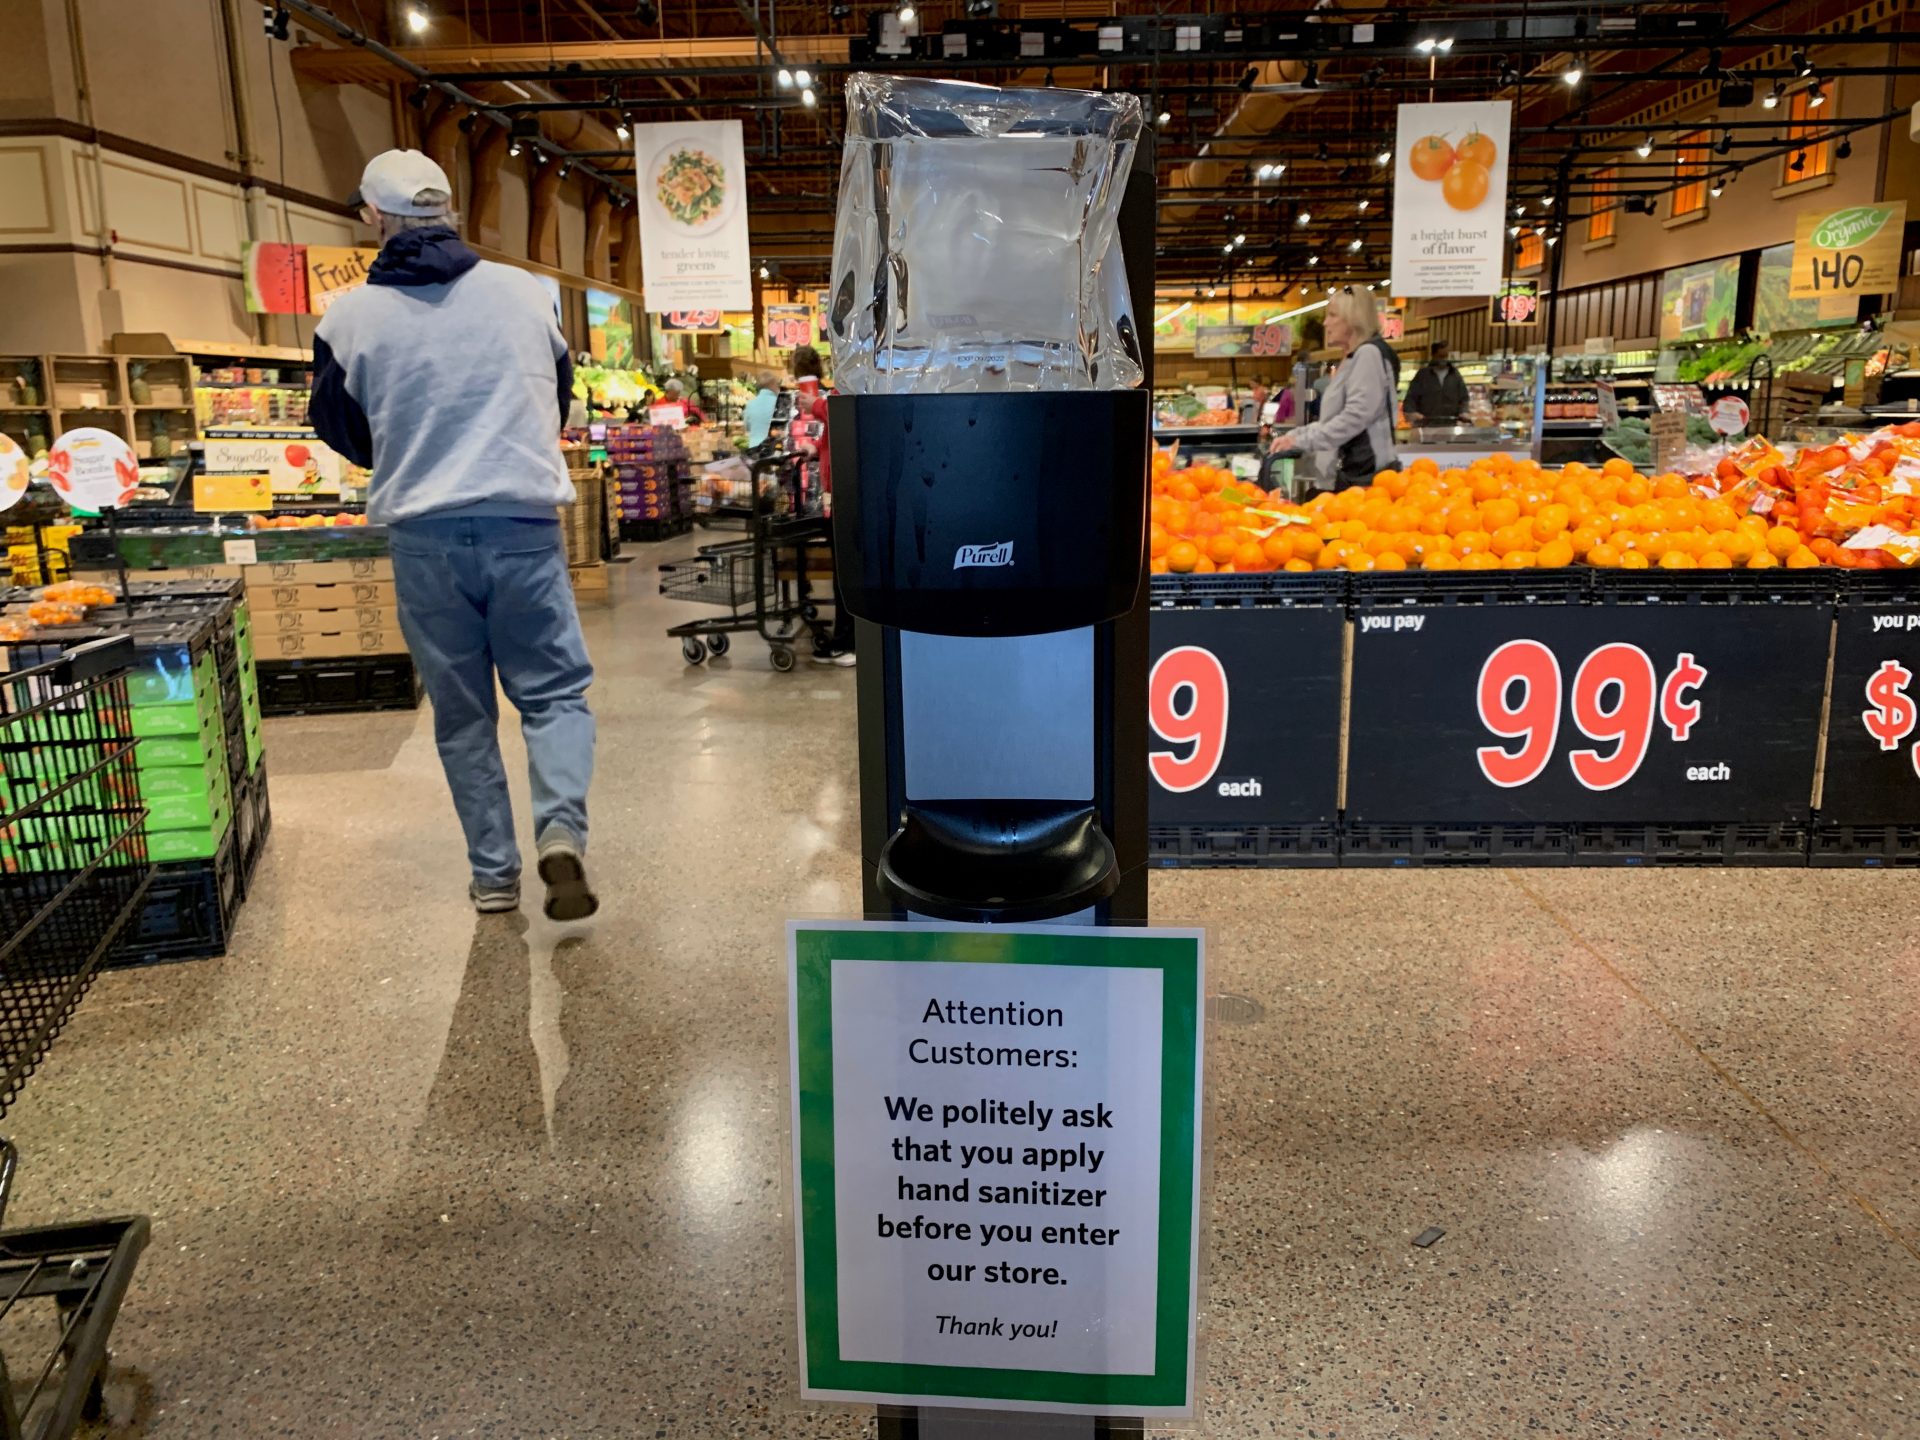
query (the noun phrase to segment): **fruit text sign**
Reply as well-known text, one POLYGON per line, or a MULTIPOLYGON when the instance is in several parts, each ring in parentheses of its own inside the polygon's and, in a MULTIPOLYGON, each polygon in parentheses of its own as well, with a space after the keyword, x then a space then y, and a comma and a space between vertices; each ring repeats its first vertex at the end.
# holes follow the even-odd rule
POLYGON ((1202 943, 1196 931, 795 923, 789 928, 794 1141, 803 1394, 810 1398, 1016 1410, 1175 1416, 1191 1414, 1199 1199, 1202 943))
POLYGON ((1805 822, 1809 813, 1820 719, 1829 613, 1814 605, 1733 606, 1662 603, 1655 605, 1538 604, 1360 612, 1355 623, 1347 804, 1352 817, 1372 823, 1805 822), (1409 715, 1421 716, 1418 744, 1409 744, 1409 715))
POLYGON ((769 305, 765 307, 767 344, 774 349, 790 349, 811 343, 814 335, 812 310, 810 306, 801 305, 769 305))
POLYGON ((1230 827, 1331 822, 1337 809, 1343 616, 1337 608, 1224 608, 1155 610, 1150 618, 1149 723, 1149 824, 1230 827))
POLYGON ((1510 101, 1405 104, 1399 107, 1394 159, 1395 171, 1391 292, 1396 296, 1435 297, 1494 295, 1500 283, 1506 243, 1507 154, 1509 147, 1510 101))
POLYGON ((1834 211, 1803 212, 1797 217, 1790 290, 1793 298, 1812 298, 1843 294, 1884 294, 1898 289, 1906 206, 1901 202, 1856 206, 1834 211))
POLYGON ((1821 809, 1822 821, 1853 825, 1920 824, 1920 609, 1899 596, 1853 596, 1839 608, 1835 629, 1831 701, 1821 809))

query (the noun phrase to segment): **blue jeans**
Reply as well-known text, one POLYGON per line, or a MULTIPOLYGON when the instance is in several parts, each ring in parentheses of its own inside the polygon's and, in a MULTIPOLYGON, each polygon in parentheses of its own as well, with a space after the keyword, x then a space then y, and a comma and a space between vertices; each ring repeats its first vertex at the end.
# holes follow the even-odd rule
POLYGON ((581 633, 558 522, 505 518, 429 518, 399 523, 391 529, 391 547, 401 627, 432 703, 438 750, 465 836, 473 877, 486 886, 517 881, 521 869, 507 780, 497 741, 498 715, 495 676, 522 718, 537 838, 562 830, 584 849, 587 838, 586 798, 593 767, 595 724, 584 697, 593 675, 581 633))

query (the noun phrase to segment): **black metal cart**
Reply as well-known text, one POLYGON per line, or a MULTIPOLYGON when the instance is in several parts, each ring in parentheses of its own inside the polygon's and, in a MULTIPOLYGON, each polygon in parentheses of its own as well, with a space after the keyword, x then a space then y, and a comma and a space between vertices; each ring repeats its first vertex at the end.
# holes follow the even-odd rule
POLYGON ((798 645, 804 640, 820 645, 824 631, 808 579, 810 553, 831 547, 830 521, 823 514, 811 513, 811 499, 801 488, 801 455, 772 449, 753 460, 747 539, 705 546, 689 561, 660 566, 662 596, 721 607, 725 613, 671 625, 666 634, 681 641, 683 657, 690 666, 729 652, 731 634, 756 631, 769 645, 772 668, 786 673, 796 667, 798 645))
MULTIPOLYGON (((114 637, 70 648, 15 646, 12 671, 0 675, 0 1115, 11 1105, 84 995, 102 962, 140 911, 151 879, 127 677, 135 652, 130 638, 114 637)), ((51 1302, 53 1345, 23 1366, 19 1355, 0 1354, 0 1440, 62 1440, 102 1410, 108 1336, 150 1231, 145 1216, 0 1231, 0 1323, 10 1337, 23 1331, 8 1321, 30 1302, 51 1302)), ((19 1156, 10 1142, 0 1141, 0 1215, 4 1214, 19 1156)))

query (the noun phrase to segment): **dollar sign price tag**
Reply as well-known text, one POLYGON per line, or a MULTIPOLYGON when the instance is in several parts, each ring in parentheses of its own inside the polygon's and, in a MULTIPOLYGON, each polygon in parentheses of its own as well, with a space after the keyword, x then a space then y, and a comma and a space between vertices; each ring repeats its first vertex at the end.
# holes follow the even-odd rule
POLYGON ((1832 712, 1819 808, 1823 824, 1876 827, 1920 822, 1920 694, 1914 686, 1920 675, 1920 611, 1904 599, 1888 595, 1851 597, 1837 609, 1832 682, 1832 712))

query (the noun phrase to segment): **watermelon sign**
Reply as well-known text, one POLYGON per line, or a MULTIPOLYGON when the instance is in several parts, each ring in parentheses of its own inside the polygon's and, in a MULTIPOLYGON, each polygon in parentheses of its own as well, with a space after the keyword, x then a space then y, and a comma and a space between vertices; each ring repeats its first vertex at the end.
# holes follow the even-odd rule
POLYGON ((246 308, 249 313, 284 314, 308 314, 308 288, 306 246, 280 242, 256 242, 247 245, 243 262, 246 308))
POLYGON ((138 483, 138 461, 126 440, 110 431, 93 427, 81 427, 64 432, 51 448, 48 462, 49 478, 54 488, 74 511, 96 512, 125 505, 138 483))

